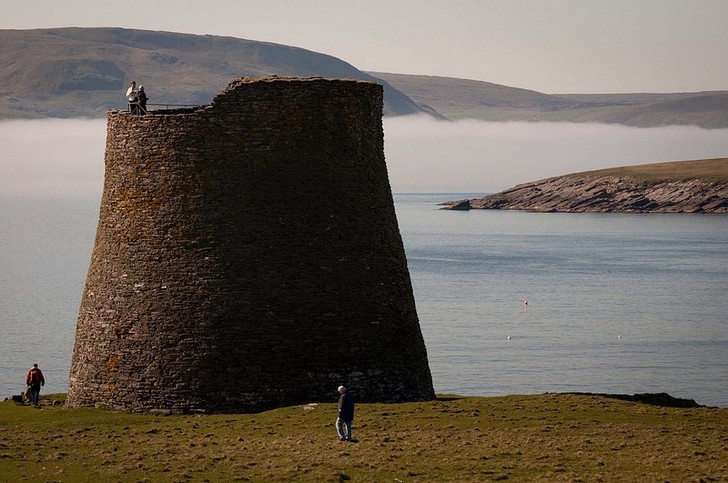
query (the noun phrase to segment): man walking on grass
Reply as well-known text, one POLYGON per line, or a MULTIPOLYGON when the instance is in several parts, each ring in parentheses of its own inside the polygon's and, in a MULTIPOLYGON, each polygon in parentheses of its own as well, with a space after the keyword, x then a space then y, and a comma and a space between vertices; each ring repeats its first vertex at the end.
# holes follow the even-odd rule
POLYGON ((39 402, 39 395, 41 386, 44 386, 45 380, 42 371, 38 367, 37 362, 29 371, 26 377, 26 385, 30 388, 31 396, 31 401, 33 405, 38 406, 39 402))
POLYGON ((338 417, 336 421, 337 432, 340 441, 352 441, 352 423, 354 416, 354 404, 353 397, 343 385, 338 387, 339 398, 338 403, 338 417), (344 432, 344 424, 346 427, 346 432, 344 432))

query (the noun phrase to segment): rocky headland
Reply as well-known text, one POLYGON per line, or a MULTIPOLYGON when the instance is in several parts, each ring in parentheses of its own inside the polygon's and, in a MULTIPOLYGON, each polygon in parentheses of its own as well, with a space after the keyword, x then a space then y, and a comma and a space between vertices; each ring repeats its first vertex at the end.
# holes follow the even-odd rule
POLYGON ((637 213, 728 213, 728 158, 650 164, 577 173, 521 184, 507 190, 480 198, 451 201, 443 204, 445 209, 459 210, 478 209, 499 209, 547 212, 614 212, 637 213))

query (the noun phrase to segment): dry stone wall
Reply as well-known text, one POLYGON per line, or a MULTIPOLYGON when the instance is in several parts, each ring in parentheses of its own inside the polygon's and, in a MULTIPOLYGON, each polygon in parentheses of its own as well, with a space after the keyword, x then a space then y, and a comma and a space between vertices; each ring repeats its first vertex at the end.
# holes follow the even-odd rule
POLYGON ((270 77, 236 79, 206 107, 137 117, 121 110, 108 112, 105 182, 95 243, 79 312, 68 394, 69 406, 98 405, 131 411, 212 412, 249 412, 311 401, 335 401, 338 384, 348 385, 360 401, 415 401, 435 397, 384 159, 382 119, 382 86, 372 83, 342 79, 270 77))

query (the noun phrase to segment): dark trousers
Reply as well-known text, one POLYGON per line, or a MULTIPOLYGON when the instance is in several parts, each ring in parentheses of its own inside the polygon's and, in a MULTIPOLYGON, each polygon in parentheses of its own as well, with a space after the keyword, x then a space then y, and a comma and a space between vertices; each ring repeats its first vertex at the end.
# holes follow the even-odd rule
POLYGON ((37 405, 39 400, 39 395, 41 387, 41 385, 39 384, 34 384, 30 386, 31 392, 31 400, 32 404, 37 405))

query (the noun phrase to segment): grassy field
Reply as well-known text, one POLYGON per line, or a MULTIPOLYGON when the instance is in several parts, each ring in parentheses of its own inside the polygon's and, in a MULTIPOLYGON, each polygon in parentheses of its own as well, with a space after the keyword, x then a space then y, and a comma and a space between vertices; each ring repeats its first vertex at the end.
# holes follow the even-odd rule
POLYGON ((391 405, 358 404, 354 428, 355 443, 338 442, 334 428, 335 404, 289 407, 257 414, 235 415, 178 415, 168 416, 111 412, 95 409, 71 409, 51 404, 48 398, 40 409, 9 402, 0 403, 0 480, 5 481, 400 481, 728 481, 728 408, 668 408, 592 395, 547 394, 530 396, 478 397, 440 396, 437 401, 391 405))
POLYGON ((569 174, 568 176, 582 177, 587 176, 616 176, 629 178, 638 182, 654 183, 670 181, 679 181, 697 179, 716 182, 728 182, 728 158, 715 158, 717 159, 695 160, 647 164, 612 168, 569 174))

